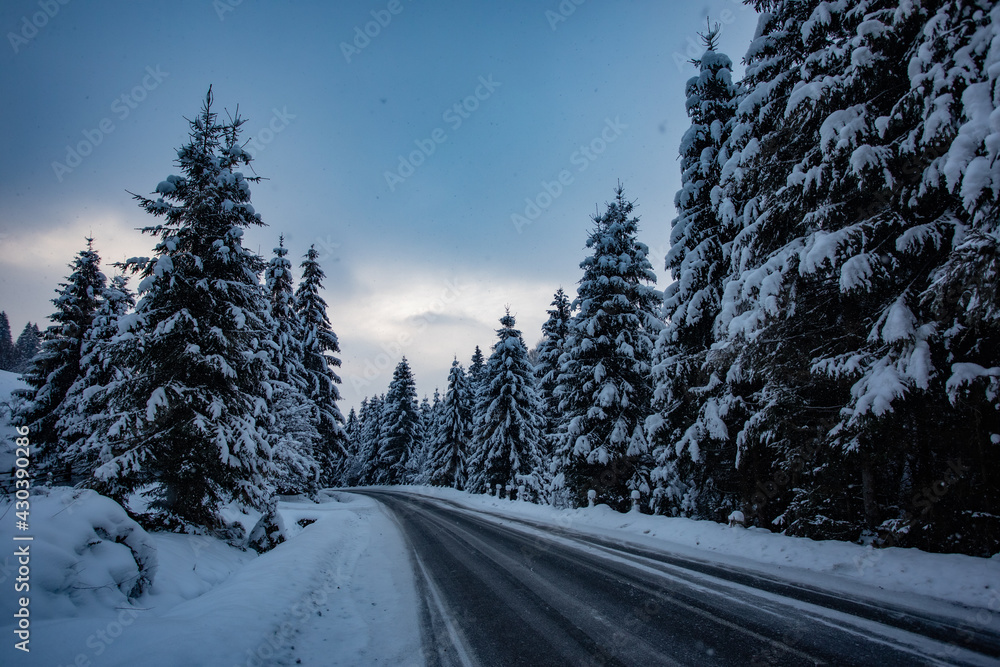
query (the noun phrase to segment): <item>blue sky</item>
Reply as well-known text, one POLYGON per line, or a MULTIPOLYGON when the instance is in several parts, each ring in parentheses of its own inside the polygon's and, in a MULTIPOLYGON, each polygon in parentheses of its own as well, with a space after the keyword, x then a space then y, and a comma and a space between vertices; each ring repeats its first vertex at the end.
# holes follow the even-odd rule
POLYGON ((151 252, 151 240, 134 230, 150 221, 126 192, 148 193, 174 169, 175 152, 211 83, 218 109, 240 110, 257 174, 268 179, 254 187, 253 204, 269 227, 249 232, 246 243, 268 258, 282 232, 296 262, 315 243, 323 258, 330 317, 342 343, 343 410, 384 389, 400 356, 410 359, 421 395, 443 387, 454 354, 465 364, 478 343, 487 353, 505 304, 509 304, 530 347, 537 341, 553 291, 561 286, 574 295, 591 216, 609 200, 619 179, 637 205, 642 240, 650 246, 661 289, 668 282, 662 267, 679 179, 677 151, 688 122, 684 110, 684 83, 696 70, 688 63, 708 18, 723 25, 721 48, 739 65, 757 23, 753 10, 733 0, 599 2, 591 0, 429 2, 420 0, 354 0, 292 3, 243 0, 90 3, 79 0, 9 0, 0 7, 3 150, 0 159, 0 308, 8 313, 15 336, 29 319, 46 326, 54 290, 89 233, 107 263, 151 252))

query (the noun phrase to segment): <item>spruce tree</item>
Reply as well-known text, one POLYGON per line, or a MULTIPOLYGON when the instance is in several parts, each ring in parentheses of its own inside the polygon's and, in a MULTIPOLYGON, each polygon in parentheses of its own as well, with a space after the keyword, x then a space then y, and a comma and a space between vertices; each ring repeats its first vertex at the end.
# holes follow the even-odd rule
POLYGON ((439 486, 445 486, 460 489, 465 488, 467 475, 466 468, 469 444, 472 433, 472 393, 466 373, 456 358, 450 369, 445 397, 441 404, 441 416, 432 440, 430 465, 431 473, 430 483, 439 486))
POLYGON ((470 454, 467 490, 476 493, 489 492, 498 484, 515 488, 524 484, 530 499, 538 499, 544 491, 542 480, 543 425, 542 408, 534 386, 533 370, 527 359, 527 350, 519 330, 515 328, 516 321, 509 311, 500 319, 501 328, 497 330, 497 340, 485 368, 483 385, 476 398, 475 412, 480 416, 474 426, 473 440, 476 449, 470 454))
POLYGON ((430 483, 430 462, 431 454, 430 449, 432 435, 436 427, 433 407, 426 394, 417 407, 420 417, 419 433, 416 446, 411 452, 407 462, 406 484, 425 485, 430 483))
MULTIPOLYGON (((467 372, 467 377, 472 398, 472 419, 474 432, 475 434, 475 426, 482 419, 482 415, 478 412, 479 404, 478 397, 482 390, 486 384, 486 378, 485 357, 480 347, 477 345, 471 358, 469 368, 467 372)), ((477 450, 480 444, 473 440, 470 444, 470 451, 477 450)))
POLYGON ((650 378, 653 342, 660 328, 661 295, 654 289, 655 277, 647 257, 648 248, 637 240, 638 218, 633 216, 633 203, 627 200, 620 184, 606 212, 594 220, 595 226, 586 243, 593 253, 580 264, 584 272, 573 307, 577 312, 570 327, 557 390, 566 430, 557 455, 565 485, 576 505, 586 504, 588 490, 596 490, 599 501, 622 511, 630 508, 633 489, 649 495, 649 445, 642 425, 651 410, 652 385, 650 378))
POLYGON ((12 371, 16 363, 16 351, 8 318, 5 312, 0 312, 0 370, 8 371, 12 371))
MULTIPOLYGON (((349 412, 344 425, 346 455, 343 458, 339 466, 337 485, 342 486, 357 486, 360 482, 362 468, 361 453, 361 423, 356 410, 352 407, 349 412)), ((363 408, 367 399, 363 400, 362 406, 363 408)))
POLYGON ((344 418, 337 404, 341 397, 338 385, 342 382, 334 369, 340 367, 341 361, 336 355, 340 353, 339 342, 332 328, 327 312, 327 304, 319 294, 325 274, 318 262, 319 252, 311 245, 301 265, 302 271, 300 283, 295 293, 295 310, 299 319, 299 329, 303 338, 303 362, 306 373, 307 386, 305 392, 315 406, 314 420, 320 439, 316 449, 316 457, 321 467, 321 480, 329 483, 338 461, 345 453, 343 428, 344 418))
POLYGON ((223 529, 222 505, 267 512, 272 501, 274 472, 268 441, 270 379, 273 375, 267 343, 272 330, 266 302, 258 281, 264 260, 242 246, 244 229, 264 225, 250 202, 250 185, 260 180, 238 171, 252 159, 239 145, 242 117, 219 123, 210 90, 199 114, 190 122, 190 139, 177 153, 180 172, 157 184, 157 199, 134 195, 143 210, 162 220, 141 230, 157 239, 154 258, 131 260, 125 265, 140 274, 136 312, 119 323, 121 333, 110 353, 114 363, 133 369, 126 379, 108 384, 104 394, 116 418, 101 435, 106 444, 104 459, 95 474, 98 489, 123 501, 141 488, 150 501, 151 513, 142 517, 147 524, 184 530, 223 529))
POLYGON ((356 410, 352 407, 349 412, 348 416, 345 423, 345 434, 349 442, 351 442, 355 440, 359 434, 360 424, 356 410))
POLYGON ((359 484, 368 485, 379 483, 379 461, 381 449, 380 447, 382 435, 382 416, 384 399, 384 395, 369 397, 361 402, 359 419, 360 425, 360 435, 358 444, 359 472, 359 484))
POLYGON ((28 322, 23 329, 15 344, 15 359, 12 371, 16 373, 24 373, 40 348, 41 333, 36 323, 28 322))
POLYGON ((421 421, 414 379, 407 360, 404 356, 395 369, 392 380, 382 403, 380 439, 379 443, 377 481, 381 484, 403 484, 407 482, 407 466, 409 458, 421 444, 421 421))
POLYGON ((272 364, 277 372, 274 378, 271 402, 272 423, 268 434, 277 471, 276 483, 278 491, 284 494, 313 493, 318 489, 319 467, 314 451, 319 441, 319 433, 313 420, 315 406, 305 392, 309 389, 308 375, 303 362, 304 352, 301 324, 295 312, 291 262, 287 259, 288 249, 284 247, 283 234, 264 273, 265 291, 270 307, 272 326, 270 341, 272 364))
POLYGON ((479 346, 477 345, 472 356, 470 366, 468 372, 468 377, 470 385, 473 391, 476 392, 482 387, 486 380, 485 367, 485 358, 483 353, 479 346))
POLYGON ((569 333, 569 327, 572 317, 572 310, 570 301, 561 286, 556 292, 551 303, 552 308, 546 311, 549 317, 542 326, 543 337, 537 348, 537 360, 534 366, 539 396, 542 402, 547 420, 546 433, 551 433, 558 421, 558 399, 553 393, 558 384, 559 368, 559 360, 565 349, 565 343, 569 333))
POLYGON ((100 294, 99 305, 81 349, 81 374, 67 392, 57 425, 62 445, 59 459, 70 465, 75 474, 90 477, 98 464, 100 452, 104 445, 99 437, 91 437, 96 433, 100 433, 102 424, 113 418, 100 398, 101 389, 112 382, 126 380, 130 369, 116 365, 111 349, 119 331, 118 324, 135 306, 134 296, 128 288, 126 276, 114 276, 109 285, 100 294))
POLYGON ((737 230, 732 247, 732 275, 725 287, 717 330, 731 361, 723 374, 728 395, 744 404, 749 416, 734 436, 747 499, 754 495, 761 523, 783 525, 790 533, 821 538, 859 539, 866 530, 891 543, 988 552, 983 543, 999 534, 1000 485, 986 443, 997 428, 997 410, 988 395, 991 371, 1000 360, 980 342, 992 339, 992 290, 980 291, 971 275, 989 275, 995 270, 997 165, 985 119, 995 106, 983 94, 996 84, 996 55, 984 45, 995 39, 997 8, 986 2, 947 2, 914 10, 872 2, 836 6, 819 2, 771 2, 747 60, 746 91, 729 144, 734 157, 723 167, 718 218, 737 230), (972 462, 964 491, 952 493, 919 521, 911 521, 912 495, 941 477, 950 457, 972 462), (788 480, 766 498, 754 493, 755 483, 767 478, 788 480))
POLYGON ((29 388, 17 392, 27 401, 21 406, 18 421, 30 429, 33 443, 40 447, 39 462, 42 467, 55 465, 59 452, 59 431, 57 423, 62 415, 62 405, 71 386, 80 378, 82 349, 97 310, 99 296, 106 286, 106 279, 99 269, 100 257, 93 247, 93 239, 87 238, 87 248, 81 251, 70 266, 72 271, 66 282, 61 284, 53 303, 57 310, 50 318, 53 323, 46 331, 37 353, 30 361, 22 377, 29 388))
POLYGON ((728 159, 726 143, 734 121, 738 89, 732 82, 730 58, 716 51, 718 27, 702 36, 707 50, 695 63, 700 73, 686 82, 687 110, 692 123, 680 146, 682 186, 674 198, 678 216, 673 220, 666 266, 674 278, 663 293, 666 325, 657 339, 654 403, 655 411, 646 424, 654 449, 655 466, 651 475, 655 490, 654 506, 658 512, 702 518, 720 518, 739 504, 735 465, 735 450, 723 417, 730 411, 718 403, 713 391, 722 382, 712 366, 713 325, 720 310, 722 284, 729 271, 726 249, 732 241, 732 233, 720 224, 711 196, 717 191, 722 166, 728 159))

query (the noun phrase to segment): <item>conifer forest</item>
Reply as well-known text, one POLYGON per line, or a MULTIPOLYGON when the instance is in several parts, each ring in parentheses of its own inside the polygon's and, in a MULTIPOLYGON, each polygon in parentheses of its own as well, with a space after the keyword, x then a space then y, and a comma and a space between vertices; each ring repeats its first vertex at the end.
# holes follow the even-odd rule
POLYGON ((435 387, 400 356, 387 386, 374 388, 358 406, 343 410, 340 333, 353 327, 323 300, 332 291, 319 250, 273 235, 274 252, 260 254, 246 245, 244 234, 290 212, 255 211, 250 194, 259 182, 240 114, 221 113, 222 86, 214 86, 176 123, 189 137, 175 155, 163 154, 164 179, 133 199, 149 256, 102 262, 99 238, 83 240, 55 294, 50 325, 28 325, 16 340, 6 315, 0 316, 0 368, 23 374, 12 422, 31 429, 36 473, 119 501, 145 529, 227 535, 235 529, 222 509, 237 507, 273 516, 278 496, 313 493, 328 487, 430 485, 566 508, 605 504, 613 509, 726 523, 738 511, 749 525, 792 536, 991 557, 1000 545, 1000 12, 993 2, 864 2, 752 2, 762 18, 746 54, 722 54, 716 25, 701 32, 695 73, 682 91, 690 125, 677 149, 682 180, 671 211, 646 209, 624 179, 593 195, 597 212, 580 211, 579 235, 564 242, 585 247, 576 285, 555 285, 541 332, 520 330, 517 303, 495 314, 495 337, 454 353, 445 383, 435 387), (670 242, 664 265, 655 265, 641 236, 670 242), (742 57, 746 70, 737 78, 732 56, 742 57))

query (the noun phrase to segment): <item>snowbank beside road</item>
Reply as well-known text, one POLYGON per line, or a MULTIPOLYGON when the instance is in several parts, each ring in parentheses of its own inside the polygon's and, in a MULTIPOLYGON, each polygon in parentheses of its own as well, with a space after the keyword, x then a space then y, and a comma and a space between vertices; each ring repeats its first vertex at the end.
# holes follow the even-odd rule
MULTIPOLYGON (((329 494, 327 503, 285 502, 278 504, 286 526, 294 526, 284 543, 259 557, 208 537, 151 533, 160 566, 149 592, 131 604, 89 606, 85 615, 34 621, 29 655, 16 650, 8 639, 0 643, 0 664, 37 665, 141 665, 148 667, 183 665, 262 665, 282 661, 306 665, 409 664, 421 660, 416 594, 405 545, 394 524, 373 500, 347 494, 329 494), (314 521, 303 528, 298 522, 305 517, 314 521)), ((12 638, 12 627, 4 618, 0 636, 12 638)), ((7 516, 0 537, 10 542, 7 516)))

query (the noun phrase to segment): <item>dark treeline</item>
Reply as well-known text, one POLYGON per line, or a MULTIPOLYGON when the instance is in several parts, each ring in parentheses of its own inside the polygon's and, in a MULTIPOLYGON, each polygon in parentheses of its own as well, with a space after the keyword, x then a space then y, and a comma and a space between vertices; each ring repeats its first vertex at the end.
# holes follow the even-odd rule
POLYGON ((28 322, 25 326, 15 342, 13 338, 9 320, 5 312, 0 312, 0 370, 18 373, 22 373, 27 368, 29 363, 38 351, 41 334, 36 324, 28 322))

